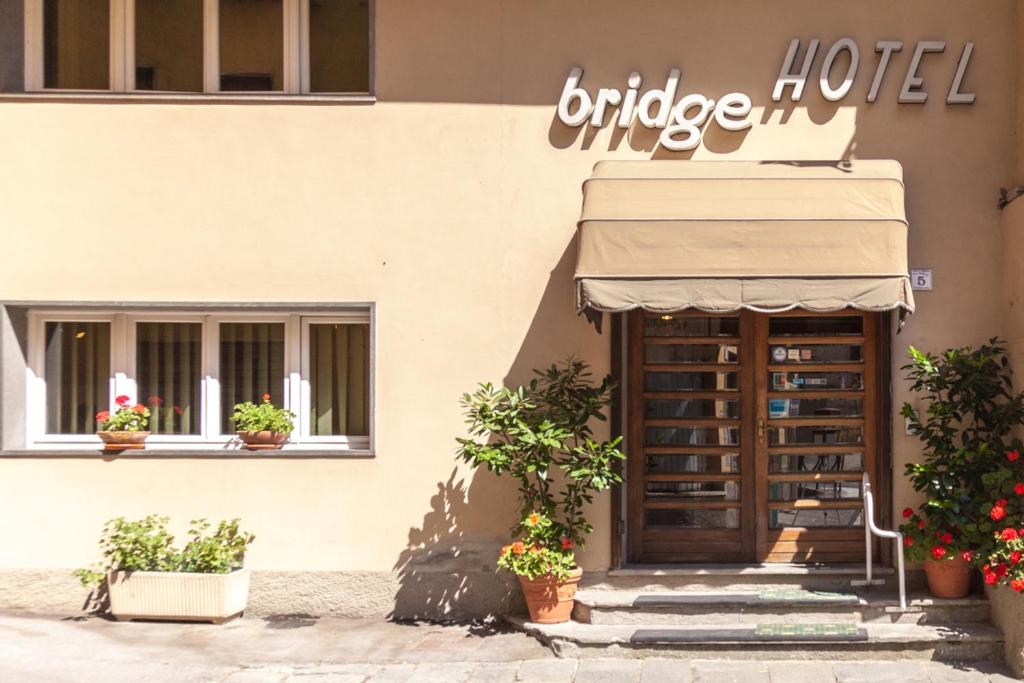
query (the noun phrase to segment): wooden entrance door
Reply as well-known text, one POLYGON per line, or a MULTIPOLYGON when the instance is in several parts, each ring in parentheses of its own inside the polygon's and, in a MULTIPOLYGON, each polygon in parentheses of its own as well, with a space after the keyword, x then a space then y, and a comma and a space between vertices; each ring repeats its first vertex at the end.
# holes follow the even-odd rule
POLYGON ((661 315, 638 312, 629 314, 628 439, 628 562, 637 563, 862 562, 864 551, 861 477, 865 470, 876 478, 879 425, 879 316, 850 310, 827 315, 796 312, 761 314, 745 311, 721 315, 698 312, 661 315))

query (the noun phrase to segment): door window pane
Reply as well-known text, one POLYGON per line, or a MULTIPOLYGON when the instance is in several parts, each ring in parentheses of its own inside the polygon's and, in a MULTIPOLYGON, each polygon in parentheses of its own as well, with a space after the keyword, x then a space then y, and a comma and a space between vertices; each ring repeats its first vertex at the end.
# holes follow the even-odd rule
POLYGON ((310 0, 309 17, 310 88, 312 92, 369 92, 369 0, 310 0))
POLYGON ((96 431, 95 413, 110 408, 110 324, 105 322, 46 322, 45 335, 46 431, 51 434, 90 434, 96 431))
POLYGON ((225 91, 279 91, 283 89, 283 9, 282 0, 219 0, 220 64, 220 90, 225 91))
POLYGON ((701 482, 654 482, 648 481, 645 486, 647 499, 680 499, 709 501, 739 501, 740 485, 739 481, 701 482))
POLYGON ((645 419, 701 418, 739 418, 739 400, 703 399, 646 399, 645 404, 645 419))
POLYGON ((770 372, 771 389, 775 391, 825 390, 858 390, 863 389, 863 373, 857 372, 770 372))
POLYGON ((645 391, 710 391, 733 390, 738 388, 738 373, 733 371, 726 371, 722 372, 645 372, 645 391))
POLYGON ((844 499, 856 499, 861 498, 861 481, 815 481, 813 482, 775 482, 769 483, 769 500, 776 501, 789 501, 805 499, 825 499, 829 500, 844 499))
POLYGON ((221 425, 222 433, 231 433, 235 431, 230 419, 234 405, 247 401, 259 403, 263 394, 269 393, 274 404, 279 407, 284 407, 284 347, 285 325, 281 323, 221 323, 220 328, 220 355, 221 425))
POLYGON ((735 473, 740 472, 739 453, 720 455, 716 454, 702 455, 679 454, 661 455, 649 455, 646 459, 646 472, 653 474, 698 473, 735 473))
POLYGON ((736 427, 645 427, 646 445, 651 446, 680 446, 703 445, 737 445, 739 441, 740 429, 736 427))
POLYGON ((309 328, 310 392, 310 434, 315 435, 336 435, 363 436, 369 434, 369 326, 364 324, 310 324, 309 328))
POLYGON ((739 317, 686 316, 666 314, 658 316, 650 316, 644 319, 644 332, 646 336, 692 336, 703 337, 726 336, 739 336, 739 317))
POLYGON ((771 364, 788 364, 811 363, 819 364, 828 363, 858 363, 863 360, 862 345, 824 344, 790 345, 772 345, 770 351, 771 364))
POLYGON ((645 527, 717 528, 732 529, 740 529, 740 511, 736 509, 717 510, 713 509, 647 509, 645 513, 645 527))
POLYGON ((859 335, 863 334, 863 319, 859 316, 814 316, 802 317, 781 316, 769 318, 769 336, 828 336, 859 335))
POLYGON ((645 347, 645 360, 649 363, 738 363, 738 346, 730 344, 723 345, 717 344, 688 344, 684 345, 668 344, 654 344, 648 343, 645 347))
POLYGON ((775 473, 790 472, 855 472, 863 470, 863 456, 859 453, 848 453, 850 454, 820 455, 770 455, 769 460, 769 472, 775 473))
POLYGON ((769 410, 769 417, 774 419, 827 416, 832 417, 864 417, 863 399, 858 398, 842 399, 824 398, 820 399, 812 398, 795 398, 791 399, 771 398, 768 400, 769 410))
POLYGON ((822 425, 820 426, 783 427, 772 427, 768 429, 768 442, 770 446, 791 445, 820 445, 843 444, 863 444, 863 426, 834 426, 822 425))
POLYGON ((154 433, 169 434, 200 434, 201 323, 171 323, 147 322, 138 324, 136 330, 136 364, 140 402, 146 404, 151 412, 149 430, 154 433))
POLYGON ((135 89, 142 90, 189 92, 203 92, 203 0, 135 0, 135 89))
POLYGON ((43 8, 44 56, 44 88, 104 90, 109 89, 110 63, 110 2, 106 0, 45 0, 43 8))
POLYGON ((850 509, 832 509, 798 508, 796 509, 778 509, 770 511, 770 528, 797 527, 816 528, 839 527, 858 527, 863 525, 863 512, 862 508, 850 509))

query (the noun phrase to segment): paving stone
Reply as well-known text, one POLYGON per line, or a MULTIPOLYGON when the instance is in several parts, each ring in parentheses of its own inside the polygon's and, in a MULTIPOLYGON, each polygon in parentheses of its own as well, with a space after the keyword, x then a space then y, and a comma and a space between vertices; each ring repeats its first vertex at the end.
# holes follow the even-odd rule
POLYGON ((410 679, 414 672, 416 664, 389 664, 381 667, 377 671, 367 679, 367 683, 404 683, 410 679))
POLYGON ((929 677, 924 662, 835 662, 832 667, 833 673, 838 683, 929 683, 929 677))
POLYGON ((640 660, 620 659, 580 660, 574 679, 576 683, 634 683, 640 680, 641 664, 640 660))
POLYGON ((692 665, 693 683, 769 683, 769 676, 767 666, 761 662, 705 661, 693 661, 692 665))
POLYGON ((262 669, 244 669, 233 673, 223 679, 224 683, 282 683, 288 674, 287 672, 262 669))
POLYGON ((572 681, 578 665, 577 659, 547 659, 545 660, 532 660, 524 661, 518 670, 516 680, 528 683, 566 683, 572 681))
POLYGON ((953 664, 929 663, 924 666, 930 683, 988 683, 989 678, 969 664, 958 665, 953 664))
POLYGON ((690 663, 686 660, 676 659, 647 659, 642 662, 641 675, 641 683, 691 683, 692 679, 690 663))
POLYGON ((519 668, 519 662, 498 662, 494 663, 478 663, 468 678, 468 683, 513 683, 516 679, 516 675, 519 668))
POLYGON ((409 683, 463 683, 468 680, 470 674, 475 666, 473 663, 465 662, 435 662, 418 664, 408 679, 409 683))
POLYGON ((830 663, 822 662, 796 661, 768 662, 769 678, 772 683, 834 683, 835 679, 830 663))

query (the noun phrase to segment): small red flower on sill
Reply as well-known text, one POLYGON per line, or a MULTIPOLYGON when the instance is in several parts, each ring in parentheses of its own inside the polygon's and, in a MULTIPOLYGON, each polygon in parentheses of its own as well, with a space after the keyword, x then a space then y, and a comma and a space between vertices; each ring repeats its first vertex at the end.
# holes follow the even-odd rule
POLYGON ((1007 574, 1008 566, 1004 563, 999 563, 993 570, 996 576, 1001 578, 1007 574))
POLYGON ((561 538, 561 546, 563 550, 571 550, 574 546, 573 541, 566 537, 561 538))
POLYGON ((126 395, 118 395, 115 399, 115 403, 120 407, 126 406, 130 401, 130 397, 126 395))
POLYGON ((952 543, 953 539, 951 533, 947 532, 940 536, 941 543, 948 545, 952 543))
POLYGON ((271 400, 271 394, 269 393, 264 393, 262 396, 262 400, 265 402, 270 402, 271 400))
POLYGON ((1014 492, 1018 495, 1024 495, 1024 482, 1017 482, 1014 487, 1014 492))
POLYGON ((999 580, 997 575, 987 571, 984 575, 984 582, 988 585, 995 585, 999 580))
POLYGON ((1006 541, 1015 540, 1019 537, 1016 529, 1009 527, 1003 530, 1000 536, 1002 540, 1006 541))
POLYGON ((1019 460, 1020 456, 1019 452, 1017 450, 1013 450, 1008 452, 1006 456, 1009 461, 1012 462, 1019 460))
POLYGON ((96 413, 95 417, 96 421, 102 422, 108 420, 110 417, 110 412, 105 410, 96 413))
POLYGON ((946 549, 941 546, 934 546, 931 550, 931 554, 935 560, 940 560, 944 557, 946 553, 946 549))
POLYGON ((908 507, 908 508, 903 509, 902 514, 905 519, 909 519, 913 514, 913 509, 908 507))
POLYGON ((968 550, 961 553, 961 557, 964 561, 969 563, 973 561, 974 555, 972 551, 968 550))
POLYGON ((148 409, 142 404, 137 404, 132 407, 132 411, 138 414, 142 414, 148 409))
POLYGON ((164 402, 162 398, 154 395, 147 398, 145 403, 150 406, 157 407, 162 406, 164 402))
POLYGON ((912 547, 914 542, 912 537, 905 537, 903 542, 905 547, 912 547))
POLYGON ((1017 565, 1021 560, 1024 555, 1021 551, 1013 551, 1010 555, 1010 561, 1011 565, 1017 565))
POLYGON ((1004 507, 997 505, 991 509, 990 514, 990 518, 994 521, 998 521, 1002 520, 1005 516, 1005 511, 1004 507))

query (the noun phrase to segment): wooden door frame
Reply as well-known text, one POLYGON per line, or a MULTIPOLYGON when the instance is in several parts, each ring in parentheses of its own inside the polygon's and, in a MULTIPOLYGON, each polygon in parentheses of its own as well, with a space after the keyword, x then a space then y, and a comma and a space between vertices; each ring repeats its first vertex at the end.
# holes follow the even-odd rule
MULTIPOLYGON (((611 315, 610 343, 612 376, 619 384, 613 398, 610 422, 612 434, 623 434, 628 466, 619 468, 624 478, 623 486, 612 488, 609 531, 611 538, 611 568, 616 569, 632 564, 631 558, 639 557, 641 540, 642 518, 629 512, 630 501, 642 484, 639 477, 630 477, 628 464, 635 444, 642 443, 642 435, 637 434, 639 420, 633 420, 636 401, 642 401, 642 391, 633 391, 637 386, 642 387, 642 373, 636 373, 629 357, 635 347, 633 340, 636 333, 634 319, 642 320, 642 310, 611 315)), ((891 505, 895 477, 892 458, 893 424, 893 374, 892 370, 893 318, 892 313, 879 313, 876 317, 879 331, 875 336, 877 364, 876 383, 876 432, 878 441, 877 462, 871 475, 876 493, 876 515, 882 528, 890 528, 893 520, 891 505)), ((895 557, 890 543, 882 543, 878 557, 882 566, 892 566, 895 557)), ((742 433, 740 439, 752 442, 753 436, 742 433)), ((756 422, 747 421, 750 430, 756 422)), ((754 505, 754 496, 746 496, 750 501, 754 505)), ((767 376, 760 381, 767 382, 767 376)))

